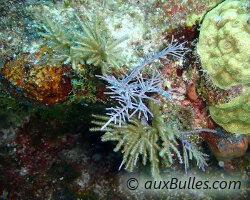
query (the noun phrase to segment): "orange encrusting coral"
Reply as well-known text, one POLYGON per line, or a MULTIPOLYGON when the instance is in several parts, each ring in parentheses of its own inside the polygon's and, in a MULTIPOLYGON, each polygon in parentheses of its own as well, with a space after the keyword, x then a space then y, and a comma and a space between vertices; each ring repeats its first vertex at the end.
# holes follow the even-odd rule
POLYGON ((25 96, 29 99, 46 105, 53 105, 53 104, 66 101, 70 92, 72 88, 70 78, 65 75, 69 69, 58 64, 54 65, 35 65, 30 61, 30 57, 28 58, 27 54, 23 53, 14 60, 6 63, 1 70, 7 80, 13 85, 19 88, 22 88, 25 96))

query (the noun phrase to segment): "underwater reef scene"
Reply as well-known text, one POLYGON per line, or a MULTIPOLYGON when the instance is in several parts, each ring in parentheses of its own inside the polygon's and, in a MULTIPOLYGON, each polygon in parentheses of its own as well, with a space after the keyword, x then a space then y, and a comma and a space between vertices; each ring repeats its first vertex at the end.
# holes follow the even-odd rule
POLYGON ((175 199, 249 199, 250 191, 250 151, 248 147, 250 134, 250 0, 9 0, 0 0, 0 200, 72 200, 175 199))

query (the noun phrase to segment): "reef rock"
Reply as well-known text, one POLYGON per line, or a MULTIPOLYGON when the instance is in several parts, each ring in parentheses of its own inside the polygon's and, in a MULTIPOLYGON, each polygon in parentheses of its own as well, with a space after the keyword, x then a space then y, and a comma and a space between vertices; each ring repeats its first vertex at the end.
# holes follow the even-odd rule
POLYGON ((26 54, 22 54, 14 60, 6 63, 1 70, 2 73, 10 84, 14 87, 17 91, 21 89, 24 95, 30 100, 37 102, 41 104, 50 105, 61 102, 65 102, 68 98, 69 93, 70 93, 72 88, 70 78, 65 75, 69 68, 58 65, 47 65, 49 64, 41 65, 36 65, 30 61, 26 54))

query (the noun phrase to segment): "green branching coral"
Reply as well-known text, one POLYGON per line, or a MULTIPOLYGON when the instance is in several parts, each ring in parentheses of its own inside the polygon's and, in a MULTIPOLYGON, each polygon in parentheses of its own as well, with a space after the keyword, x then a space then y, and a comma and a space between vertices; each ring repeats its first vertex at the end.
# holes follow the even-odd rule
POLYGON ((108 70, 108 67, 113 67, 117 68, 124 63, 124 61, 120 54, 122 49, 118 48, 117 46, 128 38, 126 35, 118 40, 109 40, 98 27, 99 23, 97 19, 93 27, 87 22, 83 23, 77 15, 75 15, 80 25, 82 33, 76 33, 77 38, 76 45, 71 48, 73 58, 81 58, 86 61, 88 65, 100 66, 101 68, 102 74, 106 74, 108 70))
POLYGON ((75 29, 76 25, 68 29, 62 25, 58 23, 54 23, 50 20, 46 19, 43 25, 42 25, 46 33, 40 33, 48 42, 48 46, 52 49, 54 54, 52 60, 60 62, 68 63, 72 62, 72 68, 75 69, 77 64, 85 64, 102 67, 101 68, 102 75, 108 72, 112 69, 116 68, 117 69, 124 63, 124 59, 121 55, 122 49, 117 46, 124 41, 129 37, 125 36, 117 40, 112 39, 114 38, 107 37, 106 32, 101 30, 99 26, 99 21, 97 16, 95 23, 91 23, 91 21, 86 19, 84 23, 76 14, 75 16, 80 27, 81 31, 80 33, 76 28, 75 29))
POLYGON ((72 61, 72 59, 70 53, 71 46, 73 46, 74 42, 72 37, 73 37, 72 33, 60 24, 54 23, 50 20, 47 18, 45 18, 45 24, 47 25, 43 25, 45 32, 40 32, 39 34, 44 37, 47 41, 48 46, 50 46, 53 51, 54 55, 52 60, 55 61, 68 63, 68 62, 72 61))
MULTIPOLYGON (((151 164, 151 172, 153 177, 159 177, 159 151, 161 156, 164 161, 168 163, 169 160, 170 164, 173 160, 173 154, 171 154, 171 149, 172 149, 179 154, 179 152, 173 143, 165 139, 165 145, 170 144, 167 148, 165 148, 161 151, 161 147, 158 145, 159 139, 159 133, 157 129, 147 124, 142 124, 141 121, 135 118, 133 118, 127 123, 122 122, 121 128, 113 123, 111 123, 105 131, 106 132, 102 137, 102 141, 117 141, 118 143, 114 150, 116 152, 121 150, 123 154, 123 159, 121 165, 119 169, 124 165, 126 170, 131 171, 134 169, 141 156, 142 162, 145 166, 148 158, 151 164)), ((100 127, 104 124, 108 117, 104 116, 93 116, 99 121, 93 121, 93 123, 99 127, 92 128, 91 131, 100 131, 100 127)))
POLYGON ((193 157, 197 160, 198 166, 203 169, 206 164, 204 157, 205 155, 200 152, 192 145, 188 142, 187 138, 184 139, 183 135, 180 134, 176 126, 166 123, 165 118, 166 118, 162 111, 162 104, 150 102, 149 105, 154 115, 151 125, 144 121, 140 121, 134 117, 129 120, 129 122, 121 122, 121 126, 112 123, 111 122, 105 130, 101 130, 101 128, 109 118, 105 116, 94 115, 95 120, 91 122, 98 127, 91 128, 91 131, 104 131, 105 133, 102 137, 102 141, 116 141, 118 142, 114 150, 116 152, 120 150, 123 154, 123 159, 120 168, 124 165, 126 170, 131 171, 136 167, 137 162, 141 159, 142 164, 146 165, 148 159, 151 165, 151 173, 154 178, 160 178, 160 172, 159 167, 161 162, 162 163, 168 166, 173 164, 175 154, 181 164, 184 161, 186 171, 189 165, 188 160, 193 157), (178 148, 178 139, 183 143, 183 156, 178 148))

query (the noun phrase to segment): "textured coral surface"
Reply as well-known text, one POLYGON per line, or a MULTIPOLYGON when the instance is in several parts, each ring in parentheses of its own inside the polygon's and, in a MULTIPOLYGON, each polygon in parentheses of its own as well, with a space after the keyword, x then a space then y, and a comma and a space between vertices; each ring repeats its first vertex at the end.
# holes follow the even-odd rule
POLYGON ((230 101, 230 102, 209 107, 210 113, 215 122, 222 126, 224 129, 230 132, 240 134, 246 134, 250 133, 250 114, 249 116, 250 110, 250 93, 249 91, 240 96, 230 101))
POLYGON ((225 89, 238 84, 250 84, 250 67, 249 63, 250 43, 250 36, 249 17, 246 10, 246 5, 242 4, 245 1, 227 0, 216 7, 207 13, 202 24, 199 39, 198 49, 201 57, 202 68, 208 71, 214 84, 220 88, 225 89))

